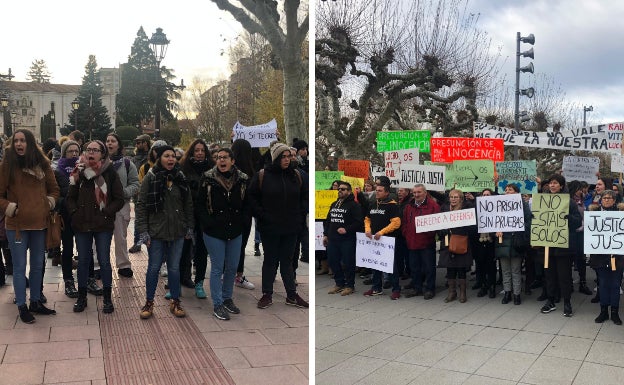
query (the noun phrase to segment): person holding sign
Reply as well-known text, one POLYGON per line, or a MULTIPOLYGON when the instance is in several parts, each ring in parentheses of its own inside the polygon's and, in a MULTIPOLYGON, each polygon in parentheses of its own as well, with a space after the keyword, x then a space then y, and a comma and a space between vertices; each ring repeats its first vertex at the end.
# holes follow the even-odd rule
POLYGON ((327 294, 341 293, 342 297, 354 293, 355 277, 356 233, 361 231, 363 227, 362 211, 359 203, 355 202, 351 185, 347 182, 341 182, 338 189, 338 199, 331 205, 326 219, 323 225, 324 230, 323 243, 327 250, 329 264, 334 274, 335 285, 327 294))
MULTIPOLYGON (((572 269, 573 251, 568 247, 564 248, 558 247, 549 247, 550 251, 549 263, 545 265, 545 274, 548 299, 545 305, 541 308, 541 312, 545 314, 556 310, 555 299, 559 289, 564 301, 564 316, 568 317, 572 316, 571 296, 572 282, 572 269)), ((554 221, 567 220, 567 230, 565 233, 569 241, 576 230, 576 229, 582 225, 582 220, 576 204, 573 199, 569 199, 569 204, 568 215, 561 218, 553 218, 549 216, 548 221, 554 221)), ((548 187, 551 194, 560 194, 564 192, 566 180, 561 174, 553 174, 549 179, 548 187)), ((539 218, 539 220, 543 222, 543 218, 539 218)), ((536 217, 534 221, 538 220, 536 217)))
MULTIPOLYGON (((440 239, 442 240, 440 250, 440 265, 445 265, 447 269, 448 294, 444 302, 451 302, 457 299, 457 288, 459 288, 459 302, 464 304, 467 300, 466 287, 466 273, 472 264, 472 252, 469 239, 476 234, 476 226, 464 226, 443 230, 438 233, 440 239)), ((464 193, 457 189, 452 189, 449 193, 449 203, 442 206, 441 211, 445 212, 465 209, 475 207, 464 201, 464 193)))
MULTIPOLYGON (((397 202, 389 198, 390 190, 390 185, 389 181, 381 181, 376 187, 375 191, 376 197, 376 203, 368 209, 368 213, 364 219, 364 226, 366 238, 378 240, 382 236, 396 237, 400 229, 401 224, 400 211, 397 202)), ((390 279, 392 286, 392 292, 391 299, 396 300, 400 298, 400 289, 399 278, 400 274, 399 265, 396 260, 396 248, 393 270, 390 279)), ((374 296, 383 294, 382 285, 382 271, 373 269, 372 288, 364 293, 364 296, 374 296)))
MULTIPOLYGON (((611 320, 617 325, 621 325, 622 322, 619 316, 620 286, 624 269, 624 255, 591 254, 590 259, 590 266, 595 269, 598 279, 598 286, 601 310, 599 315, 595 320, 596 323, 601 323, 609 319, 609 306, 611 306, 611 320)), ((617 194, 611 190, 606 190, 602 193, 601 204, 592 204, 588 207, 589 211, 611 211, 624 210, 621 204, 616 206, 617 194)))
MULTIPOLYGON (((510 303, 513 289, 513 299, 514 305, 521 305, 521 300, 520 295, 522 288, 522 279, 521 272, 522 260, 529 243, 529 233, 531 226, 531 212, 526 202, 522 200, 524 215, 524 231, 510 232, 496 232, 495 251, 496 256, 500 261, 503 280, 504 295, 501 303, 504 304, 510 303)), ((520 194, 518 185, 510 183, 505 188, 505 194, 520 194)))

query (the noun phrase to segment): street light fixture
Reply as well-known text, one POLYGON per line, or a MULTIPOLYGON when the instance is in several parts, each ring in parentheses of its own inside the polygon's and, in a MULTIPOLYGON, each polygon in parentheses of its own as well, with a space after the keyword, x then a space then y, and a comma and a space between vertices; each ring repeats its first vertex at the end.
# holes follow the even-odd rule
POLYGON ((77 98, 71 102, 71 106, 74 111, 75 119, 75 125, 74 129, 77 130, 78 130, 78 110, 80 106, 80 104, 77 98))
POLYGON ((160 107, 159 103, 161 75, 160 74, 160 62, 164 59, 168 45, 170 42, 163 32, 162 28, 157 28, 155 33, 153 33, 149 41, 152 50, 157 64, 156 69, 157 77, 156 91, 154 129, 154 137, 158 139, 160 132, 161 124, 160 107))
POLYGON ((593 106, 587 106, 589 107, 583 106, 583 127, 587 126, 586 125, 586 113, 588 112, 592 112, 593 110, 593 106))
MULTIPOLYGON (((519 86, 520 80, 520 72, 527 72, 534 73, 534 67, 531 61, 526 67, 520 67, 520 57, 528 57, 532 59, 534 58, 534 52, 532 47, 529 51, 520 52, 520 42, 532 45, 535 43, 535 36, 531 34, 525 37, 522 37, 520 32, 517 32, 517 36, 516 40, 517 44, 516 55, 516 72, 515 95, 514 126, 515 131, 519 130, 520 119, 519 102, 519 97, 522 95, 532 98, 535 92, 534 88, 532 87, 526 89, 520 90, 519 86)), ((518 145, 514 149, 514 159, 518 160, 518 145)))
POLYGON ((3 95, 0 99, 0 105, 2 106, 3 110, 3 121, 4 133, 7 137, 11 136, 12 126, 10 119, 10 115, 7 112, 7 108, 9 105, 9 98, 5 95, 3 95))

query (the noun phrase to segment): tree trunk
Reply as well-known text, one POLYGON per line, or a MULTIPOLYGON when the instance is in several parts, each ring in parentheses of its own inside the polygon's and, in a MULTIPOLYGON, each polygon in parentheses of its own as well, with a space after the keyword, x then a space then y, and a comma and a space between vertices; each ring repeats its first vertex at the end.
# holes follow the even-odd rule
POLYGON ((284 118, 285 130, 286 138, 284 139, 287 144, 291 144, 293 139, 297 138, 309 141, 308 136, 308 118, 306 114, 306 97, 305 93, 307 80, 307 77, 300 60, 289 63, 284 63, 283 70, 284 87, 283 94, 284 118))

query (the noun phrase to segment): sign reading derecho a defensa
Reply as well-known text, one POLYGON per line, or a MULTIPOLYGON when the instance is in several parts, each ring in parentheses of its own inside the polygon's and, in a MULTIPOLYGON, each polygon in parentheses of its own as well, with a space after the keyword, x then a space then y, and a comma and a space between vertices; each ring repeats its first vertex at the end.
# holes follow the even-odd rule
POLYGON ((277 123, 275 118, 267 123, 254 126, 244 126, 237 121, 233 127, 234 135, 234 140, 239 139, 244 139, 248 141, 253 148, 265 147, 269 147, 270 143, 277 140, 277 123))
POLYGON ((426 232, 458 227, 471 226, 476 224, 476 217, 474 209, 470 208, 471 209, 464 209, 420 216, 415 217, 415 223, 416 233, 426 232))
POLYGON ((524 231, 524 215, 522 198, 520 194, 505 194, 507 195, 488 196, 476 197, 478 233, 502 232, 509 232, 524 231))
POLYGON ((584 253, 593 254, 624 255, 624 212, 620 211, 584 211, 584 253))
POLYGON ((377 132, 377 152, 382 152, 407 149, 416 148, 421 152, 427 153, 430 152, 430 144, 431 132, 427 130, 411 130, 409 131, 381 131, 377 132))
POLYGON ((381 236, 379 240, 371 239, 367 237, 364 233, 360 232, 356 233, 357 238, 356 249, 356 266, 370 268, 388 273, 393 273, 395 238, 393 237, 381 236))
POLYGON ((417 184, 423 184, 427 190, 436 191, 445 191, 445 176, 446 168, 443 166, 429 166, 409 164, 403 164, 400 169, 398 187, 411 189, 417 184))
POLYGON ((534 194, 532 198, 532 207, 531 209, 533 217, 531 227, 531 237, 530 242, 531 246, 537 246, 567 248, 569 247, 569 236, 567 215, 569 214, 569 194, 534 194))

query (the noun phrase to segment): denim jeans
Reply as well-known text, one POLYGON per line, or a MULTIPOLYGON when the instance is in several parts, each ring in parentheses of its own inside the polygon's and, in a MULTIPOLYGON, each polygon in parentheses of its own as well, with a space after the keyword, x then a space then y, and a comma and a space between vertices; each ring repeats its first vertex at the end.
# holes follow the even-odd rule
POLYGON ((356 239, 342 239, 340 240, 332 240, 328 242, 327 249, 327 256, 329 265, 333 273, 336 286, 343 287, 348 287, 354 289, 355 281, 356 253, 356 239))
POLYGON ((435 293, 436 269, 436 255, 435 244, 430 247, 425 249, 413 250, 409 250, 409 260, 412 277, 412 281, 414 285, 414 289, 418 291, 423 289, 423 273, 425 277, 424 291, 435 293))
POLYGON ((170 293, 173 299, 179 299, 180 293, 180 273, 179 266, 184 242, 184 238, 182 237, 172 241, 168 241, 157 239, 152 239, 148 251, 148 264, 146 276, 146 300, 153 301, 158 282, 159 272, 164 258, 166 258, 168 277, 168 281, 170 293))
POLYGON ((93 241, 95 241, 96 252, 98 260, 102 282, 104 287, 112 287, 112 269, 110 261, 110 255, 111 243, 113 232, 108 232, 76 232, 75 237, 78 254, 78 270, 77 275, 79 288, 86 288, 88 282, 90 266, 93 262, 93 241))
POLYGON ((224 299, 231 299, 233 294, 234 281, 239 260, 242 238, 242 234, 231 240, 225 240, 213 237, 203 234, 203 240, 210 256, 211 263, 210 282, 210 290, 214 308, 223 304, 224 299))
POLYGON ((598 278, 598 282, 600 297, 600 302, 601 306, 611 306, 619 309, 620 292, 620 288, 622 277, 623 269, 617 269, 614 271, 607 267, 600 267, 595 269, 598 278))
POLYGON ((19 233, 21 240, 15 241, 16 231, 6 229, 7 237, 13 260, 13 283, 16 301, 17 306, 25 305, 26 299, 26 276, 25 278, 27 250, 29 251, 30 261, 30 270, 29 274, 30 288, 30 301, 39 301, 41 297, 41 293, 43 270, 45 255, 45 244, 46 230, 20 230, 19 233))
POLYGON ((279 265, 281 275, 288 297, 291 298, 296 294, 296 288, 294 280, 294 274, 292 265, 292 261, 297 237, 297 233, 280 235, 263 233, 261 235, 264 252, 264 258, 262 268, 262 292, 266 294, 273 294, 273 286, 277 272, 277 265, 279 265))

